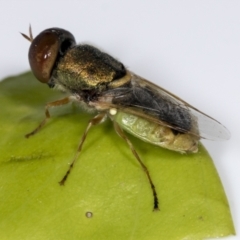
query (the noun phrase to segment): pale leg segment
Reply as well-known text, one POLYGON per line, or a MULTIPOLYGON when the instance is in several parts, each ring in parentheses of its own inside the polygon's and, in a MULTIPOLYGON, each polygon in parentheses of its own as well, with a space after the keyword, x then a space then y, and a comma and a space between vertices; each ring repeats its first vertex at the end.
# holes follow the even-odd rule
POLYGON ((148 170, 147 168, 142 161, 139 156, 130 140, 127 137, 124 133, 120 126, 114 121, 113 120, 114 126, 114 128, 118 135, 124 140, 125 140, 132 152, 135 157, 138 161, 142 168, 146 174, 150 184, 152 190, 154 202, 154 207, 153 209, 154 211, 159 210, 158 204, 159 206, 158 200, 157 193, 154 185, 148 170))
POLYGON ((68 170, 62 179, 59 183, 60 185, 64 185, 64 184, 72 169, 76 161, 77 160, 82 149, 83 144, 89 131, 91 127, 97 125, 101 123, 105 120, 106 116, 106 113, 100 113, 97 115, 92 119, 89 122, 80 141, 77 151, 77 152, 71 164, 70 165, 68 170))

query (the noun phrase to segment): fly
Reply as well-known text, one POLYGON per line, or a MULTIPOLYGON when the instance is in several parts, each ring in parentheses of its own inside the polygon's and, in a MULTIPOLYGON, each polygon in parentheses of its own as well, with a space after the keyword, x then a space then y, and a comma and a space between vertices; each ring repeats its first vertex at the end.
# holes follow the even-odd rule
POLYGON ((201 138, 212 139, 228 139, 230 135, 227 129, 217 121, 203 113, 169 92, 126 69, 124 65, 116 59, 94 47, 86 44, 76 44, 75 38, 70 32, 60 28, 52 28, 42 31, 39 35, 34 38, 30 27, 29 32, 29 36, 22 34, 25 38, 31 42, 28 56, 32 72, 39 81, 46 84, 51 88, 56 88, 66 92, 70 95, 64 98, 47 104, 45 108, 45 117, 38 127, 26 135, 27 138, 37 133, 46 123, 50 117, 49 108, 67 104, 73 101, 85 106, 83 108, 97 113, 95 117, 90 120, 84 132, 80 142, 75 156, 66 173, 60 182, 60 185, 64 185, 82 149, 83 144, 90 129, 94 126, 104 122, 108 117, 112 120, 115 131, 127 144, 145 173, 151 187, 153 196, 153 210, 159 210, 159 202, 155 186, 148 170, 124 131, 129 133, 146 142, 165 148, 182 153, 196 153, 198 150, 198 143, 201 138))

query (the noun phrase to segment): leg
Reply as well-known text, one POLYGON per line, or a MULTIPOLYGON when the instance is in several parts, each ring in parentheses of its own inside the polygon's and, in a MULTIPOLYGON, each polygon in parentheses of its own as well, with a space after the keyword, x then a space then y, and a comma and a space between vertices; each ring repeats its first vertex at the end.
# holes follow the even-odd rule
POLYGON ((52 102, 48 103, 45 107, 45 116, 44 120, 40 123, 38 127, 31 132, 25 135, 26 138, 28 138, 33 135, 37 133, 46 123, 47 121, 50 117, 49 108, 57 106, 59 106, 67 104, 71 101, 69 97, 66 97, 66 98, 52 102))
POLYGON ((159 210, 158 203, 158 199, 156 190, 151 178, 148 170, 146 166, 144 165, 135 149, 134 148, 131 142, 124 133, 122 129, 120 127, 116 122, 114 122, 114 126, 115 130, 119 136, 125 140, 130 148, 133 154, 138 161, 142 168, 146 174, 150 184, 153 194, 154 203, 154 207, 153 209, 154 211, 159 210))
POLYGON ((74 165, 82 149, 83 144, 86 138, 87 134, 91 127, 99 124, 103 122, 106 116, 106 113, 100 113, 97 115, 92 119, 89 122, 86 129, 85 130, 80 142, 79 146, 77 150, 77 152, 71 164, 70 165, 68 170, 62 179, 59 183, 60 185, 64 185, 64 184, 74 165))

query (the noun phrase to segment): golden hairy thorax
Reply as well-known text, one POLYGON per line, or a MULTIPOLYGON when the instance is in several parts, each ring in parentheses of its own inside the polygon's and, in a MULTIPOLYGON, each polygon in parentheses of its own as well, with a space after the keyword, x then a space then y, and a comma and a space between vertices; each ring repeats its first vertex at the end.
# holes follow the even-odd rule
POLYGON ((53 73, 53 77, 61 84, 67 86, 71 86, 72 89, 77 89, 86 90, 99 88, 103 88, 110 83, 123 77, 127 74, 124 66, 118 61, 107 54, 103 53, 99 50, 91 46, 87 45, 79 45, 69 50, 65 55, 64 58, 60 58, 56 68, 53 73))

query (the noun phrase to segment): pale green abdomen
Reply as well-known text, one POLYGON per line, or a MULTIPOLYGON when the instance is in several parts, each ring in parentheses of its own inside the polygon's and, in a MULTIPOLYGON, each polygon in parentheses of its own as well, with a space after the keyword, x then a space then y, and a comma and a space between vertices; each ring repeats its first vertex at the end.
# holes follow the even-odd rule
POLYGON ((185 134, 179 133, 175 133, 168 127, 163 126, 156 123, 153 123, 143 118, 133 115, 119 111, 114 115, 110 117, 115 121, 126 131, 140 139, 146 142, 172 150, 184 153, 185 152, 198 152, 198 142, 199 138, 186 133, 185 134))

